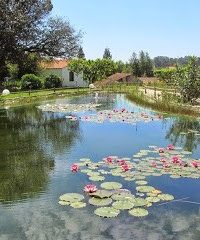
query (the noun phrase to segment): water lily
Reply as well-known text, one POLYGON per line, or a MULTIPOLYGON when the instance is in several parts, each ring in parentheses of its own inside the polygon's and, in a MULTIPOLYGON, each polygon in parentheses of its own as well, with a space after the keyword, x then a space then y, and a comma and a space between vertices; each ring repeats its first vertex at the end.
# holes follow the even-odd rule
POLYGON ((171 165, 167 162, 166 161, 163 165, 164 168, 169 168, 171 165))
POLYGON ((153 167, 157 167, 157 163, 155 161, 151 163, 152 168, 153 167))
POLYGON ((113 163, 113 158, 111 157, 107 157, 105 160, 106 163, 111 164, 113 163))
POLYGON ((160 161, 160 162, 165 163, 166 163, 166 159, 165 158, 161 158, 160 161))
POLYGON ((175 148, 176 147, 172 144, 170 144, 167 146, 167 150, 174 150, 175 148))
POLYGON ((72 172, 78 172, 79 168, 80 167, 76 164, 72 164, 70 169, 71 169, 72 172))
POLYGON ((121 160, 117 160, 117 161, 120 166, 125 165, 126 165, 126 161, 122 159, 121 160))
POLYGON ((172 159, 172 163, 177 164, 183 163, 182 162, 182 161, 179 156, 173 156, 172 159))
POLYGON ((159 148, 159 153, 164 153, 165 151, 165 149, 163 148, 159 148))
POLYGON ((200 165, 200 163, 196 161, 193 161, 191 164, 192 167, 198 168, 200 165))
POLYGON ((84 191, 88 193, 93 193, 97 191, 97 187, 93 184, 88 184, 84 187, 84 191))
POLYGON ((125 171, 125 172, 130 170, 130 167, 126 164, 125 164, 121 166, 123 171, 125 171))

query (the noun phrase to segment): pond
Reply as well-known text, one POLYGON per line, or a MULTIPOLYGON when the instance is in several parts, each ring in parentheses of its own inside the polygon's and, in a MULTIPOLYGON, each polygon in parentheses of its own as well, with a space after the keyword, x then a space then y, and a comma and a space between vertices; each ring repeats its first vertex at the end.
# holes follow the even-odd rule
MULTIPOLYGON (((81 121, 82 117, 91 114, 95 114, 96 110, 100 111, 126 108, 126 110, 140 114, 144 112, 153 116, 158 115, 150 110, 139 106, 127 100, 124 95, 116 94, 99 94, 98 98, 92 94, 84 96, 53 100, 25 106, 5 109, 0 109, 0 235, 0 239, 21 239, 42 240, 46 239, 101 240, 109 239, 124 240, 137 239, 158 240, 168 240, 200 239, 200 178, 172 178, 168 175, 154 176, 149 174, 144 178, 148 185, 174 196, 175 200, 180 199, 185 199, 189 201, 172 201, 165 204, 154 204, 148 208, 149 215, 144 217, 133 217, 127 211, 123 211, 115 218, 102 218, 94 214, 96 207, 88 204, 85 208, 77 209, 67 206, 58 205, 60 195, 67 193, 79 193, 84 195, 83 189, 86 184, 91 183, 87 175, 80 172, 72 173, 70 169, 71 165, 78 162, 82 158, 89 158, 92 162, 96 163, 109 156, 117 156, 121 158, 131 158, 142 150, 147 150, 152 145, 161 148, 165 147, 169 144, 173 144, 177 147, 181 147, 186 151, 191 151, 190 159, 200 159, 200 124, 199 120, 180 116, 172 117, 166 115, 162 118, 145 121, 137 121, 133 123, 106 120, 100 123, 93 121, 81 121), (68 120, 65 112, 55 112, 41 111, 37 106, 48 103, 53 104, 92 104, 100 104, 97 109, 74 113, 77 118, 76 122, 68 120)), ((122 183, 123 187, 136 193, 136 186, 135 181, 125 181, 119 176, 108 175, 104 176, 106 181, 113 181, 122 183)), ((98 188, 102 182, 93 182, 98 188)))

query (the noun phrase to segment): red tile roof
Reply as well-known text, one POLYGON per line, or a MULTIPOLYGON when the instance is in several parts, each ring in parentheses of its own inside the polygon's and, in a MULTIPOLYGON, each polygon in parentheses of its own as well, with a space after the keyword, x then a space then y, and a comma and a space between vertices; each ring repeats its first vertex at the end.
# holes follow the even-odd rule
POLYGON ((68 66, 69 62, 68 60, 53 60, 51 61, 43 61, 41 64, 42 67, 46 69, 62 69, 68 66))

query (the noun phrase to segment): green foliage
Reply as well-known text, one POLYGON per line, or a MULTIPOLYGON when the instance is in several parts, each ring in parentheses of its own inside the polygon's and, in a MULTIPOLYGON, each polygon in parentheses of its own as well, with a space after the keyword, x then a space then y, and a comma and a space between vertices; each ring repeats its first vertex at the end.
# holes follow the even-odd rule
POLYGON ((103 56, 104 59, 110 59, 111 61, 112 57, 112 56, 109 48, 105 48, 105 50, 103 56))
POLYGON ((62 86, 62 82, 60 78, 56 75, 52 75, 54 74, 50 75, 45 78, 44 85, 45 88, 58 88, 62 86))
POLYGON ((139 54, 139 57, 137 57, 137 54, 133 52, 133 53, 130 60, 129 61, 132 71, 133 75, 137 77, 141 77, 144 76, 148 77, 152 77, 154 76, 153 69, 154 67, 153 62, 150 57, 148 53, 143 51, 142 50, 139 54))
POLYGON ((42 83, 40 78, 33 74, 24 74, 26 75, 22 76, 21 81, 21 85, 22 89, 26 90, 29 89, 40 89, 42 87, 42 83))
POLYGON ((80 47, 78 51, 77 57, 81 59, 85 59, 85 54, 82 47, 80 47))
POLYGON ((78 74, 83 73, 83 76, 84 80, 91 82, 89 83, 96 81, 101 80, 117 72, 117 64, 113 61, 109 59, 101 59, 91 60, 79 59, 75 59, 71 61, 70 62, 69 67, 70 71, 72 71, 78 74))
POLYGON ((154 71, 154 75, 160 80, 165 81, 167 83, 173 83, 173 77, 176 72, 176 68, 160 68, 162 69, 157 69, 154 71))
POLYGON ((177 67, 177 70, 175 74, 174 75, 174 79, 175 81, 178 85, 180 89, 180 92, 184 100, 185 101, 189 101, 200 97, 200 68, 198 65, 198 59, 195 57, 191 57, 189 61, 187 66, 185 68, 181 67, 177 67))
POLYGON ((10 79, 10 80, 14 81, 18 79, 19 68, 18 64, 16 64, 8 63, 7 66, 8 72, 10 79))

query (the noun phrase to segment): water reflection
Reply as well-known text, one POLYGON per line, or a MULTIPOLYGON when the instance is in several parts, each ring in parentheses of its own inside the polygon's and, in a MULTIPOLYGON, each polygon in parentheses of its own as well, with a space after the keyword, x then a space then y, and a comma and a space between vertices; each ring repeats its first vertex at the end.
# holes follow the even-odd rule
POLYGON ((49 174, 54 167, 54 159, 57 154, 65 151, 69 151, 70 147, 74 144, 77 138, 80 138, 79 127, 79 122, 71 123, 66 121, 64 117, 57 114, 49 114, 45 116, 41 111, 36 111, 35 105, 31 107, 23 108, 12 108, 8 110, 1 110, 0 113, 0 191, 0 199, 2 202, 11 201, 32 197, 45 190, 46 187, 49 180, 49 174))
POLYGON ((194 132, 191 131, 195 131, 200 132, 200 123, 198 119, 194 119, 186 117, 177 117, 177 118, 173 120, 173 122, 170 127, 166 134, 166 138, 170 140, 174 145, 179 144, 189 151, 194 151, 192 150, 196 149, 200 142, 200 136, 194 132))

